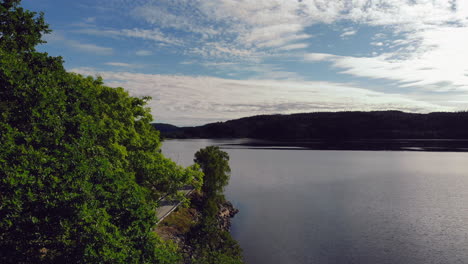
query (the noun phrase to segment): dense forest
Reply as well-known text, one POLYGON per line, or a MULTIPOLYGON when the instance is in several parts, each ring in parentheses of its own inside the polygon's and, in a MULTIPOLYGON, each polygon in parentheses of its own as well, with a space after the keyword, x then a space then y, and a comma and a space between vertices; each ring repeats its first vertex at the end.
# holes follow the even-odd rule
MULTIPOLYGON (((61 57, 52 57, 35 49, 37 45, 43 43, 42 36, 51 32, 42 15, 23 9, 19 0, 0 0, 0 11, 0 263, 181 263, 183 255, 173 242, 162 240, 155 232, 157 220, 155 211, 160 197, 178 197, 178 190, 184 186, 190 185, 201 191, 204 174, 199 165, 195 164, 185 169, 161 154, 159 132, 149 124, 153 119, 146 104, 150 97, 137 98, 131 96, 122 88, 112 88, 104 85, 102 79, 83 76, 65 71, 61 57)), ((207 260, 191 258, 194 263, 240 263, 240 256, 235 256, 235 262, 228 256, 216 250, 217 255, 207 260), (216 257, 224 259, 219 262, 216 257)), ((218 241, 218 249, 225 245, 218 241)), ((205 254, 212 253, 206 248, 205 254)))
POLYGON ((369 112, 328 112, 306 113, 286 115, 264 115, 249 117, 223 122, 213 123, 195 127, 173 128, 164 130, 163 136, 170 138, 248 138, 287 141, 299 141, 320 139, 334 141, 356 139, 468 139, 468 112, 437 112, 425 114, 413 113, 407 113, 399 111, 373 111, 369 112))

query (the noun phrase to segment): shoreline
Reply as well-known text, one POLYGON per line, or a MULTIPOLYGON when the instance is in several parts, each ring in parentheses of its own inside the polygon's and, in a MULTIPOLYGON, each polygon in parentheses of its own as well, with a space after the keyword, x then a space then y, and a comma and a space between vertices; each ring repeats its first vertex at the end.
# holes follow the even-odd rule
POLYGON ((318 139, 299 141, 278 141, 261 139, 243 138, 166 138, 166 140, 219 140, 219 146, 223 148, 267 149, 284 150, 305 150, 356 151, 390 151, 445 152, 468 152, 468 139, 364 139, 334 140, 318 139), (222 142, 224 141, 238 141, 234 143, 222 142))
MULTIPOLYGON (((172 213, 158 223, 158 227, 154 230, 163 240, 175 242, 183 256, 183 263, 191 263, 192 260, 198 258, 197 253, 198 245, 193 243, 193 232, 196 232, 199 226, 203 224, 203 209, 199 204, 201 197, 200 193, 195 191, 189 195, 190 203, 190 207, 179 207, 172 213)), ((215 218, 216 220, 216 224, 217 232, 221 234, 227 232, 230 237, 231 219, 240 211, 234 207, 230 201, 224 200, 217 205, 219 205, 219 209, 215 218)))

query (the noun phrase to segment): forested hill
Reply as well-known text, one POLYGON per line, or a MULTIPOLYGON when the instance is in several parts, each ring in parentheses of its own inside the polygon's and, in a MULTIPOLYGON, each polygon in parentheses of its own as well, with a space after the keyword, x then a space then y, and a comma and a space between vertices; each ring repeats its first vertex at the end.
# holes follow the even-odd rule
POLYGON ((165 137, 172 138, 250 138, 274 140, 299 140, 322 139, 344 140, 351 139, 468 139, 468 112, 436 112, 427 114, 409 113, 398 111, 373 111, 371 112, 328 112, 306 113, 286 115, 262 115, 215 123, 208 124, 196 127, 185 127, 170 131, 162 132, 165 137))
POLYGON ((168 133, 178 131, 180 128, 176 126, 170 124, 160 123, 153 123, 152 126, 162 133, 168 133))

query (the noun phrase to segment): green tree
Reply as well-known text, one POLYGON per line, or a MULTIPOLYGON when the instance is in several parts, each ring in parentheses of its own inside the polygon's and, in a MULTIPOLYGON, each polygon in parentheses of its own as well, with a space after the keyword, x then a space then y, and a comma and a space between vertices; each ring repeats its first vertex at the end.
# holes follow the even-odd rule
POLYGON ((41 39, 42 35, 51 32, 48 25, 45 22, 42 13, 38 14, 24 9, 19 6, 21 0, 2 0, 0 3, 0 41, 3 49, 20 52, 34 50, 36 45, 45 42, 41 39))
POLYGON ((203 149, 200 149, 195 155, 194 163, 199 164, 204 174, 202 190, 205 195, 209 197, 213 197, 218 195, 222 195, 225 186, 228 184, 230 176, 229 155, 225 152, 220 150, 218 146, 210 146, 203 149))
POLYGON ((96 79, 66 72, 61 58, 54 57, 35 51, 34 46, 42 42, 41 35, 50 32, 41 15, 21 9, 19 1, 5 0, 0 2, 0 263, 176 263, 180 258, 174 245, 160 240, 153 232, 156 221, 155 211, 156 207, 155 198, 189 184, 201 186, 202 175, 197 166, 183 168, 161 155, 159 134, 150 124, 152 117, 149 109, 145 105, 149 98, 133 98, 122 88, 112 88, 105 86, 100 78, 96 79))
POLYGON ((194 248, 194 253, 195 257, 192 263, 203 264, 238 264, 242 263, 242 258, 241 249, 235 240, 231 237, 230 233, 220 228, 218 216, 220 205, 226 201, 223 194, 224 187, 228 184, 230 176, 229 156, 226 152, 222 151, 216 146, 209 146, 198 151, 195 155, 194 162, 200 166, 204 174, 202 189, 203 193, 202 212, 202 218, 199 225, 193 228, 188 235, 188 240, 194 248))

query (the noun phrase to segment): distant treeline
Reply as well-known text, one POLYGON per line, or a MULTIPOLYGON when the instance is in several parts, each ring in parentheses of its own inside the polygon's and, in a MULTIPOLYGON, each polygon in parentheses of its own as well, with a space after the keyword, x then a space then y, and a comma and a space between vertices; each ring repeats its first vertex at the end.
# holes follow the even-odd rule
POLYGON ((398 111, 383 111, 355 112, 328 112, 306 113, 286 115, 264 115, 249 117, 223 122, 212 123, 196 127, 177 127, 165 124, 152 124, 167 138, 249 138, 288 141, 321 139, 326 140, 373 139, 468 139, 468 112, 436 112, 427 114, 409 113, 398 111))

